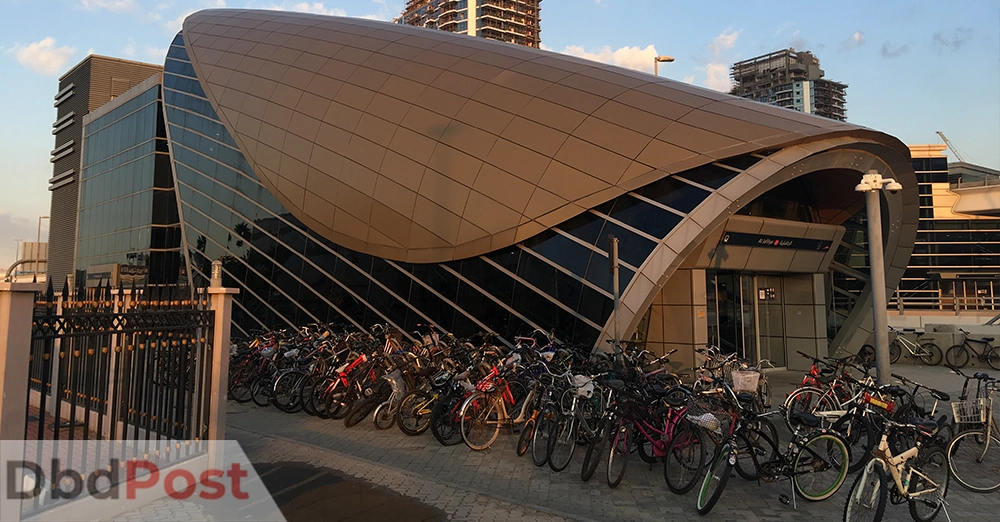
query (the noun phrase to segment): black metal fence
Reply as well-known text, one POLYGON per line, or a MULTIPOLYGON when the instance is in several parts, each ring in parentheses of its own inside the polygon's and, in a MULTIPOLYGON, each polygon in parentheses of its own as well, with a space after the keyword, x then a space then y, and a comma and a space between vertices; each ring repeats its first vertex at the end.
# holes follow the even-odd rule
POLYGON ((208 294, 185 287, 171 286, 114 289, 107 285, 55 294, 51 288, 37 297, 32 331, 26 440, 119 440, 130 439, 159 440, 166 439, 196 441, 207 437, 214 314, 209 308, 208 294))

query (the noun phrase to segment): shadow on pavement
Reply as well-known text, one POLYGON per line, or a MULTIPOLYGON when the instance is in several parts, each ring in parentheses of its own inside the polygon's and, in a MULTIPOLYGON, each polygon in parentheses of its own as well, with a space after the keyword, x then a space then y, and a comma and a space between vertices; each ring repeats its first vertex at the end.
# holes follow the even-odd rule
POLYGON ((254 464, 254 467, 286 519, 290 522, 335 521, 392 521, 423 522, 448 520, 444 512, 383 487, 375 486, 361 480, 336 474, 330 469, 317 467, 305 462, 288 462, 254 464))

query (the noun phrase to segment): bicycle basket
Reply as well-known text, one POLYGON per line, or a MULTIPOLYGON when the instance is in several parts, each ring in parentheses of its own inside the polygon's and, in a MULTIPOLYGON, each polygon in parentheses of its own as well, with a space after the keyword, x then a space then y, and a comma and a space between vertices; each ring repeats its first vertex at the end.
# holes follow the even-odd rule
POLYGON ((573 375, 573 385, 576 389, 576 392, 579 397, 589 398, 593 395, 594 387, 593 381, 590 377, 582 375, 573 375))
POLYGON ((985 407, 985 399, 974 399, 976 400, 961 401, 952 403, 953 414, 955 423, 970 424, 986 424, 988 411, 985 407))
POLYGON ((760 376, 760 373, 753 371, 734 370, 732 373, 733 387, 734 391, 756 392, 760 376))

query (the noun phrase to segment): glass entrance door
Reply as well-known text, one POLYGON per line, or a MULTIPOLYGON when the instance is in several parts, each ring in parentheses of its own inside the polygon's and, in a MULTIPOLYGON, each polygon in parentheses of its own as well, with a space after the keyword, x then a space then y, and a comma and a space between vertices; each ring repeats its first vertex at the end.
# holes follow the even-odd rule
POLYGON ((755 360, 758 356, 757 343, 757 325, 755 308, 757 295, 754 275, 736 272, 718 271, 707 271, 707 297, 709 342, 720 347, 723 353, 736 353, 740 356, 755 360))

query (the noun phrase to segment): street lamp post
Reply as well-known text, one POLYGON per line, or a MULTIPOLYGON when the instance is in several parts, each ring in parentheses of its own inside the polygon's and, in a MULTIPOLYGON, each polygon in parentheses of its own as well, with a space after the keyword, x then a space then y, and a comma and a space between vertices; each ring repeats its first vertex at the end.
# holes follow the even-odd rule
POLYGON ((665 63, 673 62, 675 60, 673 56, 661 55, 654 57, 654 75, 658 76, 658 64, 662 62, 665 63))
POLYGON ((888 342, 888 335, 884 254, 881 218, 880 191, 884 189, 894 193, 902 190, 902 186, 892 178, 884 178, 875 170, 869 170, 855 188, 857 192, 865 193, 868 228, 868 236, 870 267, 870 280, 872 291, 872 307, 875 344, 876 368, 880 385, 889 383, 890 369, 888 342))

